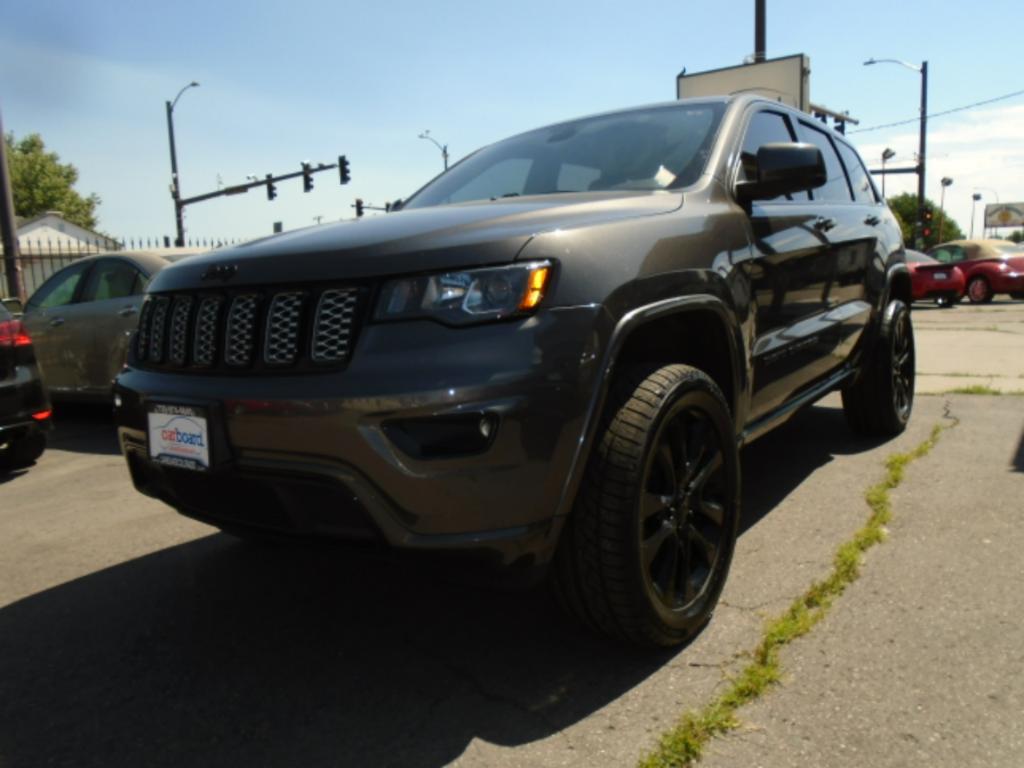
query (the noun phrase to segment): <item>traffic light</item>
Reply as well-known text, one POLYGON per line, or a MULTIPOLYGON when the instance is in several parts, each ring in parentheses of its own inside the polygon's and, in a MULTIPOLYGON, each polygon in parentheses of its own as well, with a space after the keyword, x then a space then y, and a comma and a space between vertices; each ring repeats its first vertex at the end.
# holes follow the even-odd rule
POLYGON ((931 236, 932 232, 933 211, 931 205, 926 204, 923 209, 922 218, 922 237, 927 238, 931 236))
POLYGON ((266 174, 267 186, 267 199, 272 201, 276 198, 277 194, 276 190, 276 186, 273 182, 273 174, 266 174))
POLYGON ((303 184, 304 192, 310 192, 313 188, 313 181, 311 167, 309 163, 304 162, 302 164, 303 184))
POLYGON ((338 157, 338 162, 340 181, 342 185, 349 183, 350 179, 350 166, 346 156, 343 155, 338 157))
POLYGON ((362 198, 356 198, 355 203, 356 216, 361 218, 364 214, 364 204, 362 198))

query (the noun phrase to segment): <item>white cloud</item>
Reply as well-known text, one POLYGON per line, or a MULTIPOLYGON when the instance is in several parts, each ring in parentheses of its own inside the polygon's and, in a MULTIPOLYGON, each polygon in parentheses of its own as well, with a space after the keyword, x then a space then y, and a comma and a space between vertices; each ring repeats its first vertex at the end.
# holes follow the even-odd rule
MULTIPOLYGON (((946 189, 945 208, 967 234, 971 228, 972 194, 977 191, 984 197, 977 206, 975 236, 981 235, 983 206, 987 203, 1004 202, 1024 202, 1024 104, 981 108, 930 120, 927 141, 927 196, 937 202, 941 199, 941 177, 953 178, 953 185, 946 189)), ((852 135, 870 168, 880 167, 880 155, 887 146, 893 148, 898 154, 886 167, 900 167, 915 164, 918 145, 917 125, 909 125, 887 133, 852 135)), ((912 175, 889 175, 886 180, 886 194, 890 196, 902 192, 916 192, 917 176, 912 175)))

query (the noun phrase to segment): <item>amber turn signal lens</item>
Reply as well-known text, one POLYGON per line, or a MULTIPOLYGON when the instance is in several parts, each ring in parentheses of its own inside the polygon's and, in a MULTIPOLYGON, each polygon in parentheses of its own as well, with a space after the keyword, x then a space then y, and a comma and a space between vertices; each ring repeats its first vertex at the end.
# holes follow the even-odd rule
POLYGON ((519 306, 519 310, 527 310, 535 308, 543 298, 550 272, 550 268, 546 267, 541 267, 531 272, 525 294, 519 306))

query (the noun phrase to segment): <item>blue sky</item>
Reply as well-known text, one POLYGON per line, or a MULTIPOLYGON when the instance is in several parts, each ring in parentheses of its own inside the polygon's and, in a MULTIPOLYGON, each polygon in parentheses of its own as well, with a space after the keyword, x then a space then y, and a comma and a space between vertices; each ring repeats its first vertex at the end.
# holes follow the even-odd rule
MULTIPOLYGON (((302 159, 328 163, 344 152, 352 164, 353 183, 341 188, 334 171, 318 174, 313 193, 303 194, 300 180, 278 184, 278 199, 268 203, 263 190, 189 207, 186 226, 192 236, 246 238, 269 233, 275 220, 289 229, 351 216, 355 196, 379 204, 408 194, 441 170, 440 152, 417 135, 426 129, 449 146, 453 160, 484 144, 524 129, 589 113, 674 98, 676 74, 739 64, 753 49, 753 0, 705 2, 450 1, 369 3, 251 0, 245 3, 36 0, 9 5, 0 35, 0 105, 6 131, 41 133, 50 148, 80 168, 79 191, 101 195, 100 228, 119 237, 149 237, 174 233, 164 102, 192 79, 202 84, 183 95, 174 113, 183 194, 192 195, 245 180, 246 175, 296 171, 302 159)), ((930 62, 929 111, 938 111, 1023 89, 1017 41, 1020 7, 1001 0, 971 3, 863 0, 847 4, 768 0, 768 56, 806 53, 812 61, 811 100, 853 114, 866 127, 917 116, 920 77, 896 65, 861 66, 871 56, 930 62)), ((931 122, 928 194, 937 199, 941 175, 955 178, 945 200, 952 214, 968 229, 973 190, 984 187, 986 200, 1024 200, 1024 96, 931 122)), ((917 125, 851 135, 871 164, 886 145, 899 153, 893 163, 913 163, 917 125)), ((888 192, 914 188, 914 176, 888 178, 888 192)))

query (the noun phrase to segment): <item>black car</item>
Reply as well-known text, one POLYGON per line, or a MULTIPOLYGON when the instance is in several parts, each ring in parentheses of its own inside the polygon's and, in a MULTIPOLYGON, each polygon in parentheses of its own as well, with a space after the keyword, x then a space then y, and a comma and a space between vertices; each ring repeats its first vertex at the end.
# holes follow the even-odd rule
POLYGON ((12 315, 4 304, 0 303, 0 472, 29 466, 43 453, 46 443, 46 432, 51 426, 51 414, 50 407, 37 364, 32 342, 20 321, 12 315))
POLYGON ((535 130, 481 149, 415 192, 396 213, 289 233, 176 264, 155 276, 114 395, 121 444, 136 487, 188 515, 238 533, 269 531, 380 541, 397 548, 470 552, 526 576, 549 574, 566 606, 604 633, 644 644, 667 645, 686 641, 706 623, 725 581, 738 528, 739 448, 826 394, 840 389, 851 426, 861 432, 891 436, 904 429, 912 409, 914 370, 909 281, 898 226, 848 140, 803 113, 751 96, 685 101, 600 115, 535 130))

